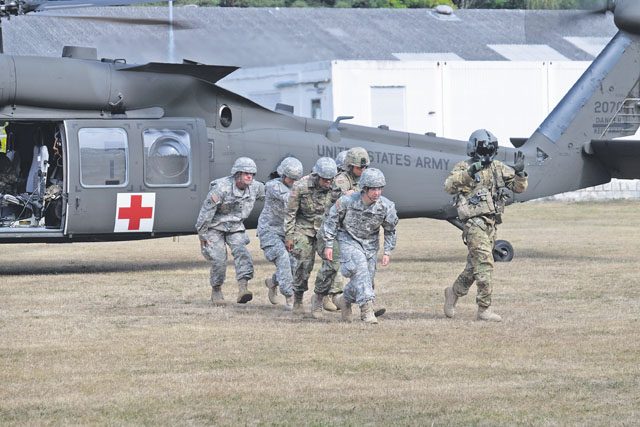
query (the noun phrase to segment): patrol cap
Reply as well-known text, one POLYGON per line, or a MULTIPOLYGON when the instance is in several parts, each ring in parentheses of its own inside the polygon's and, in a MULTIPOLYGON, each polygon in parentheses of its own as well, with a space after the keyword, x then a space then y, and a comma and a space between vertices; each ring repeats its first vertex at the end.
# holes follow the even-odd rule
POLYGON ((386 182, 383 172, 376 168, 367 168, 362 174, 359 181, 360 188, 378 188, 386 186, 386 182))
POLYGON ((247 173, 256 174, 257 172, 257 167, 254 161, 247 157, 239 157, 234 163, 230 174, 234 175, 239 172, 243 172, 247 173))
POLYGON ((320 157, 317 161, 311 172, 325 179, 332 179, 338 174, 336 162, 332 158, 326 157, 320 157))
POLYGON ((345 161, 345 165, 347 166, 368 167, 370 163, 370 159, 367 150, 361 147, 353 147, 347 151, 345 161))
POLYGON ((348 152, 348 150, 344 150, 337 154, 336 159, 335 159, 338 170, 344 171, 345 169, 345 164, 344 166, 346 156, 348 152))
POLYGON ((277 168, 277 171, 280 176, 285 176, 294 180, 298 180, 302 177, 303 173, 303 166, 301 162, 297 159, 293 157, 288 157, 283 160, 277 168))

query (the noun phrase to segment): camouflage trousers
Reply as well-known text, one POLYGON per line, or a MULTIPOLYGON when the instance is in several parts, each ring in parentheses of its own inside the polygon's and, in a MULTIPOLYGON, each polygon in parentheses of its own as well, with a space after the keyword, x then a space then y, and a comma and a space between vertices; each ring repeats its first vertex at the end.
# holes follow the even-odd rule
POLYGON ((493 248, 495 243, 496 233, 495 225, 486 224, 481 218, 472 218, 466 221, 463 232, 463 239, 466 243, 468 250, 467 262, 465 267, 456 280, 453 285, 453 290, 458 297, 466 295, 475 280, 477 287, 476 303, 482 307, 489 307, 491 304, 492 289, 491 280, 494 264, 493 257, 493 248))
POLYGON ((302 293, 308 290, 308 280, 314 265, 317 242, 316 237, 312 237, 299 233, 295 233, 293 241, 294 241, 293 249, 290 254, 292 259, 293 289, 295 293, 302 293))
POLYGON ((229 233, 213 229, 209 229, 203 236, 207 243, 200 248, 203 256, 212 263, 210 274, 210 282, 211 286, 219 286, 223 284, 225 280, 226 274, 227 252, 226 245, 228 245, 233 256, 237 280, 249 280, 253 278, 254 272, 253 264, 251 256, 246 246, 250 241, 245 231, 233 232, 229 233))
POLYGON ((340 249, 337 241, 333 248, 333 261, 331 261, 324 259, 324 253, 325 247, 323 233, 320 231, 317 237, 317 252, 322 260, 322 264, 317 274, 315 282, 315 292, 323 295, 330 294, 337 294, 342 293, 342 282, 339 274, 340 268, 340 249))
POLYGON ((292 259, 286 249, 284 242, 284 238, 275 233, 264 232, 259 235, 261 249, 262 249, 267 260, 275 264, 276 270, 272 278, 273 282, 278 285, 282 295, 289 296, 293 295, 292 259))
POLYGON ((344 298, 347 302, 361 305, 374 300, 375 296, 373 285, 376 269, 377 255, 369 256, 358 246, 342 242, 340 242, 341 258, 341 273, 351 280, 344 286, 344 298))

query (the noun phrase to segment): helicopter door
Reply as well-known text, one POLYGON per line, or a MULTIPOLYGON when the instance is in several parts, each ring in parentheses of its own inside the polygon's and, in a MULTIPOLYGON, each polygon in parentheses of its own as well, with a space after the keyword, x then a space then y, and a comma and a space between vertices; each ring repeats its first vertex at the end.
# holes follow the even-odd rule
POLYGON ((190 233, 194 231, 194 225, 202 198, 198 193, 201 162, 206 162, 206 157, 197 152, 203 134, 206 143, 206 127, 200 119, 163 119, 157 120, 83 120, 65 121, 69 159, 68 202, 65 234, 91 234, 140 233, 149 235, 190 233))

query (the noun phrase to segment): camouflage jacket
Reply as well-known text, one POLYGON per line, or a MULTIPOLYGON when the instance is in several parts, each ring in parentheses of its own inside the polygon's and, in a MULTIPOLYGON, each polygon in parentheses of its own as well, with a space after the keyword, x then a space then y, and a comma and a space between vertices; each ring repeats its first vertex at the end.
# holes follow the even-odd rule
POLYGON ((318 176, 311 174, 302 178, 294 184, 291 190, 288 202, 285 218, 285 240, 293 240, 294 233, 299 232, 310 237, 315 237, 317 232, 320 228, 325 214, 332 203, 331 193, 330 189, 324 189, 319 186, 318 181, 318 176))
POLYGON ((498 214, 504 209, 504 199, 502 191, 506 188, 516 193, 521 193, 526 190, 528 183, 527 176, 518 176, 511 167, 497 160, 492 161, 490 165, 476 173, 479 178, 478 183, 474 178, 469 175, 468 170, 473 161, 469 159, 456 164, 445 181, 445 191, 456 196, 456 203, 459 210, 462 203, 474 196, 486 194, 491 202, 495 202, 490 208, 491 214, 479 214, 489 223, 493 223, 492 214, 498 214))
POLYGON ((233 176, 229 176, 212 181, 210 185, 210 190, 201 208, 196 224, 196 229, 201 236, 210 229, 214 229, 226 232, 235 232, 245 230, 243 222, 250 214, 257 199, 263 200, 265 192, 263 183, 254 180, 247 189, 241 190, 235 185, 235 181, 233 176))
POLYGON ((285 215, 290 192, 291 189, 285 185, 282 178, 276 178, 265 183, 265 202, 264 207, 259 217, 258 222, 257 231, 258 235, 267 232, 274 233, 284 238, 284 227, 285 215))
POLYGON ((331 208, 323 226, 323 230, 326 247, 333 247, 334 238, 341 242, 359 245, 369 257, 375 256, 379 248, 379 231, 382 226, 384 230, 384 254, 389 254, 396 246, 396 226, 399 221, 394 203, 384 197, 370 205, 363 204, 361 192, 348 195, 342 196, 331 208))
POLYGON ((0 194, 10 194, 15 195, 17 192, 17 188, 18 174, 14 163, 4 154, 0 154, 0 194))
POLYGON ((352 190, 356 192, 360 190, 358 182, 360 177, 356 177, 348 171, 343 171, 338 174, 334 179, 332 186, 332 202, 335 203, 335 201, 347 192, 352 190))

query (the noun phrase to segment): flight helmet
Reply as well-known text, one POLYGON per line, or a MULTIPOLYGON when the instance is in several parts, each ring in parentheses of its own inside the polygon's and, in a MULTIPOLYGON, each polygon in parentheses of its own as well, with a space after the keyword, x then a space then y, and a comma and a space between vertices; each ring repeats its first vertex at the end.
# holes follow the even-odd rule
POLYGON ((254 174, 256 174, 257 170, 257 166, 253 160, 247 157, 239 157, 234 163, 231 170, 231 174, 234 175, 239 172, 244 172, 254 174))
POLYGON ((359 180, 359 184, 361 188, 378 188, 386 186, 386 182, 383 172, 376 168, 367 168, 363 173, 359 180))
POLYGON ((368 167, 370 163, 368 152, 364 148, 360 147, 353 147, 347 151, 346 157, 344 162, 346 167, 352 166, 363 167, 368 167))
POLYGON ((336 162, 332 158, 326 157, 320 157, 317 161, 311 172, 325 179, 332 179, 338 174, 336 162))
POLYGON ((283 159, 279 166, 277 167, 277 171, 280 176, 284 176, 294 180, 298 180, 302 177, 303 173, 303 166, 301 162, 297 159, 293 157, 288 157, 283 159))
POLYGON ((485 163, 490 163, 496 156, 498 148, 498 140, 492 133, 485 129, 480 129, 473 132, 470 136, 467 145, 467 155, 477 160, 481 160, 485 163))

